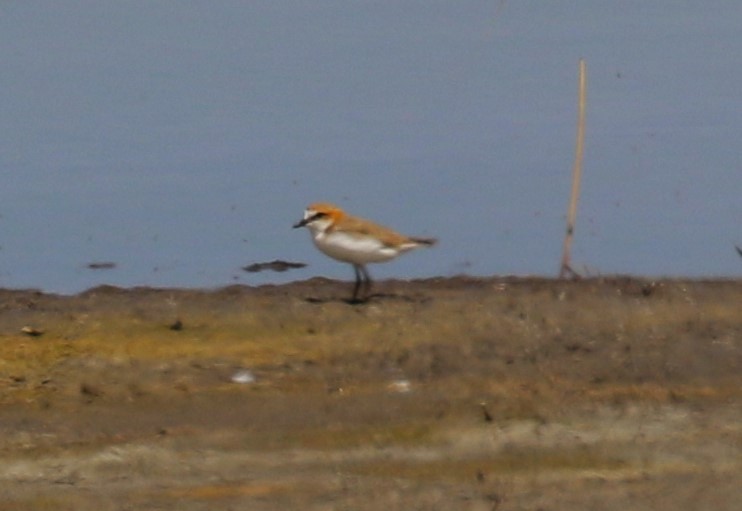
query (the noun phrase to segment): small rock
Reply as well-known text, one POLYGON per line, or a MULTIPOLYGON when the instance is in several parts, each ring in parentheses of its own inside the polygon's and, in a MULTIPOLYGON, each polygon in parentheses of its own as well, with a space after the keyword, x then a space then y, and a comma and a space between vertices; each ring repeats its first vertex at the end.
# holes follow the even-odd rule
POLYGON ((82 383, 80 386, 80 393, 91 398, 100 397, 103 393, 101 389, 95 386, 88 383, 82 383))
POLYGON ((482 411, 483 417, 485 421, 485 422, 489 423, 493 422, 494 418, 493 417, 490 413, 485 402, 480 402, 479 404, 482 411))
POLYGON ((255 383, 255 377, 252 372, 246 369, 241 369, 236 372, 232 375, 231 380, 233 383, 246 384, 255 383))
POLYGON ((404 379, 399 379, 401 380, 396 380, 388 384, 387 388, 392 391, 400 393, 407 393, 411 391, 411 381, 404 379))
POLYGON ((40 336, 44 334, 44 331, 30 326, 26 326, 22 327, 21 332, 27 335, 32 337, 36 337, 40 336))

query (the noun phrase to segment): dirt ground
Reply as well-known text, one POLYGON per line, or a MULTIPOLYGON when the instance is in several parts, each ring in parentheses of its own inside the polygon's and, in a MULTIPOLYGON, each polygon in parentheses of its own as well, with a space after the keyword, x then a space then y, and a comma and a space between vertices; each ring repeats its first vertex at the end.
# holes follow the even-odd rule
POLYGON ((567 281, 521 278, 441 278, 426 281, 382 281, 368 304, 348 305, 349 284, 317 279, 288 285, 200 290, 99 287, 75 296, 56 296, 32 291, 0 290, 0 511, 11 510, 495 510, 738 510, 742 499, 742 281, 703 281, 608 278, 567 281))

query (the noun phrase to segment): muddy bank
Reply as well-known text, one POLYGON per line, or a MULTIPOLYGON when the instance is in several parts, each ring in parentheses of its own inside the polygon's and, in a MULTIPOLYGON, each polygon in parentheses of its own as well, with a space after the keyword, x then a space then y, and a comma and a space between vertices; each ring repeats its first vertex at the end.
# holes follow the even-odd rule
POLYGON ((319 279, 281 286, 233 287, 214 290, 96 288, 76 296, 56 296, 30 291, 0 291, 0 441, 0 509, 367 509, 733 509, 742 498, 740 473, 742 436, 742 282, 661 280, 622 278, 567 281, 504 278, 482 279, 457 278, 380 282, 369 304, 348 305, 349 284, 319 279))

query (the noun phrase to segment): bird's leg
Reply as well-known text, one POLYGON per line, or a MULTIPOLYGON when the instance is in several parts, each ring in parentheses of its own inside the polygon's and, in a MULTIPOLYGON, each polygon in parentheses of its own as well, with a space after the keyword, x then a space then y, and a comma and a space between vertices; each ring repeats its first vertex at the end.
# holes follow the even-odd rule
POLYGON ((360 266, 360 271, 363 278, 363 301, 366 301, 369 297, 372 285, 372 280, 368 271, 365 266, 360 266))
POLYGON ((371 279, 369 274, 364 265, 355 264, 353 265, 355 276, 355 281, 352 298, 351 298, 350 302, 355 304, 364 302, 368 299, 368 295, 371 287, 371 279))
POLYGON ((358 298, 358 293, 361 287, 362 280, 362 276, 360 268, 362 268, 358 265, 354 264, 353 267, 354 268, 355 280, 352 297, 351 299, 351 303, 358 303, 360 302, 358 298))

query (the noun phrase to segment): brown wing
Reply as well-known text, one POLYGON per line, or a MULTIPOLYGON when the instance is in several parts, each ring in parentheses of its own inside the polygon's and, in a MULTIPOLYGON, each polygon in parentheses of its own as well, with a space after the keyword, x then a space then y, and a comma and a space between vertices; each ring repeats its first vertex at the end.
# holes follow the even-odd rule
POLYGON ((409 238, 387 227, 382 226, 371 221, 354 217, 346 217, 343 223, 343 227, 361 234, 375 236, 386 246, 398 246, 411 240, 409 238))

